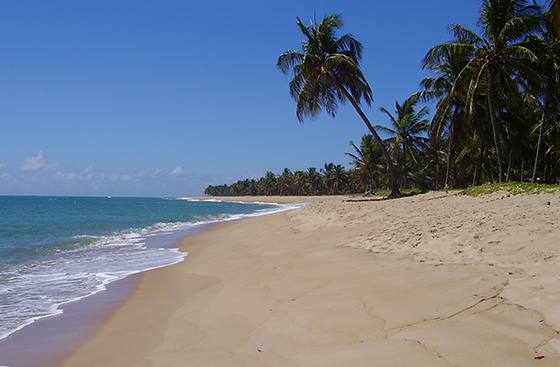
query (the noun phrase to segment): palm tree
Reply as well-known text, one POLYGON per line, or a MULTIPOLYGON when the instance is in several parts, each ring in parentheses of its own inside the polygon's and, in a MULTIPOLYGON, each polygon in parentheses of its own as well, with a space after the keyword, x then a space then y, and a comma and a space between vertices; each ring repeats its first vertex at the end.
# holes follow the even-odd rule
POLYGON ((342 165, 336 165, 333 163, 325 163, 324 168, 320 169, 324 176, 325 186, 327 193, 331 195, 335 195, 343 193, 345 185, 347 182, 347 173, 342 165))
MULTIPOLYGON (((443 48, 436 46, 427 53, 422 62, 422 68, 434 72, 436 76, 423 79, 420 84, 424 90, 416 94, 419 100, 424 102, 437 101, 435 113, 430 126, 429 134, 433 143, 440 142, 446 137, 448 147, 445 180, 445 187, 455 186, 451 182, 451 170, 458 138, 466 127, 466 114, 465 105, 466 85, 458 78, 468 64, 472 56, 471 50, 443 48)), ((461 35, 455 35, 453 42, 465 43, 468 39, 460 39, 461 35)))
POLYGON ((306 38, 302 43, 302 52, 289 50, 280 55, 277 62, 277 66, 284 74, 293 73, 293 78, 290 83, 290 92, 297 104, 296 109, 296 115, 301 123, 305 117, 314 117, 322 109, 334 117, 338 107, 338 103, 350 102, 362 119, 380 146, 387 161, 389 171, 391 175, 391 192, 390 197, 400 197, 400 193, 392 161, 381 139, 360 107, 360 103, 362 99, 370 106, 373 98, 371 89, 359 67, 363 45, 350 34, 346 34, 337 39, 336 32, 342 26, 341 15, 335 14, 325 17, 320 23, 314 22, 306 26, 298 17, 297 24, 306 38))
POLYGON ((404 101, 402 105, 395 101, 396 107, 396 115, 392 114, 383 107, 379 109, 390 117, 393 129, 382 126, 375 127, 392 136, 386 140, 392 144, 395 156, 399 155, 399 148, 402 155, 402 165, 404 177, 404 187, 408 189, 408 164, 407 155, 412 161, 422 149, 428 138, 421 136, 429 129, 429 120, 424 117, 428 114, 428 107, 423 107, 420 111, 416 112, 415 107, 418 102, 417 97, 413 95, 404 101))
POLYGON ((332 195, 334 192, 335 171, 335 167, 334 163, 330 162, 332 163, 326 163, 324 164, 324 168, 321 168, 321 173, 323 174, 324 186, 327 193, 332 195))
POLYGON ((292 179, 293 175, 291 171, 287 168, 284 168, 283 172, 277 179, 277 184, 279 192, 279 195, 289 195, 292 187, 292 179))
POLYGON ((481 93, 485 96, 499 170, 499 182, 504 182, 505 170, 502 149, 503 128, 499 120, 499 106, 502 95, 507 95, 511 105, 519 104, 521 99, 518 82, 535 75, 529 65, 537 60, 536 56, 527 46, 522 43, 529 34, 538 28, 540 21, 540 8, 536 3, 523 0, 483 0, 478 24, 482 30, 482 36, 459 24, 450 25, 451 31, 467 42, 452 42, 436 46, 442 51, 447 49, 453 52, 472 52, 473 56, 459 77, 467 79, 468 87, 467 100, 471 113, 476 95, 481 93))
POLYGON ((350 163, 356 166, 356 172, 357 170, 365 183, 366 181, 365 187, 368 194, 372 194, 376 186, 375 181, 376 175, 378 175, 381 170, 380 166, 383 166, 383 156, 381 150, 371 134, 367 134, 362 137, 361 143, 359 149, 352 140, 350 144, 354 149, 356 153, 345 153, 353 159, 350 163))
POLYGON ((315 167, 309 167, 306 173, 308 189, 308 193, 311 195, 316 195, 320 193, 321 191, 321 179, 322 179, 320 174, 315 167))
POLYGON ((560 1, 552 0, 541 35, 536 35, 531 38, 528 43, 538 56, 539 62, 534 65, 542 78, 533 90, 534 101, 541 111, 541 116, 538 128, 539 132, 531 182, 536 182, 538 177, 539 167, 541 160, 545 143, 544 138, 547 124, 552 122, 554 116, 558 111, 560 96, 557 91, 560 90, 560 64, 558 60, 560 59, 560 25, 560 1))
POLYGON ((300 196, 305 194, 306 182, 306 177, 305 172, 298 170, 293 173, 291 180, 291 187, 292 195, 300 196))
POLYGON ((277 193, 277 186, 278 184, 276 176, 273 172, 268 171, 265 176, 266 177, 261 178, 261 184, 262 190, 264 195, 276 195, 277 193))

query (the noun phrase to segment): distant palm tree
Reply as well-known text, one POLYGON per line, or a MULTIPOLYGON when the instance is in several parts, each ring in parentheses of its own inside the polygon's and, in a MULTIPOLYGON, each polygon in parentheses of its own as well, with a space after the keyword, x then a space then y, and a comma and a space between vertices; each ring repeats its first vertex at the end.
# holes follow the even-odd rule
POLYGON ((262 194, 267 195, 274 195, 278 194, 277 189, 277 180, 276 175, 272 172, 268 171, 265 177, 261 178, 262 194))
POLYGON ((290 83, 290 92, 297 104, 296 113, 300 123, 306 117, 314 117, 322 109, 334 117, 338 107, 338 102, 350 102, 362 119, 380 146, 387 161, 389 171, 391 175, 391 192, 390 197, 397 197, 401 195, 399 189, 392 161, 381 139, 360 107, 360 103, 362 99, 369 105, 373 99, 372 92, 359 66, 359 62, 361 58, 362 46, 351 34, 346 34, 337 39, 336 32, 342 25, 340 14, 327 16, 319 23, 312 23, 306 26, 298 17, 297 22, 300 29, 307 39, 302 42, 302 52, 289 50, 280 55, 277 62, 277 66, 283 73, 288 74, 291 70, 294 76, 290 83))
POLYGON ((320 173, 319 173, 315 167, 309 167, 306 173, 307 181, 308 188, 307 189, 309 194, 312 195, 316 195, 320 193, 321 191, 321 182, 322 178, 320 173))
POLYGON ((362 137, 360 147, 357 147, 352 140, 350 144, 354 149, 356 153, 345 153, 354 159, 349 163, 356 166, 356 171, 358 171, 365 183, 366 190, 368 194, 373 194, 373 192, 376 187, 376 176, 378 176, 384 163, 381 149, 371 134, 367 134, 362 137))
POLYGON ((288 195, 291 189, 293 173, 287 168, 284 168, 283 172, 277 179, 277 186, 279 190, 279 195, 288 195))
POLYGON ((420 111, 416 111, 415 107, 418 102, 417 96, 410 96, 402 105, 397 101, 395 102, 396 108, 396 114, 394 115, 384 108, 379 109, 391 118, 392 129, 384 126, 375 126, 391 136, 386 140, 393 145, 393 150, 395 154, 395 160, 399 154, 398 152, 402 153, 402 166, 404 174, 404 187, 408 189, 408 163, 414 159, 422 151, 427 139, 424 135, 429 128, 429 121, 426 117, 428 113, 427 107, 423 107, 420 111), (407 157, 411 158, 408 161, 407 157))
POLYGON ((347 180, 347 173, 342 165, 336 165, 333 163, 325 163, 324 168, 320 170, 323 173, 325 182, 326 189, 328 194, 333 195, 340 194, 344 192, 344 188, 347 180))
POLYGON ((335 172, 335 164, 331 162, 332 163, 326 163, 324 164, 324 168, 321 168, 321 173, 323 174, 324 186, 328 194, 332 195, 334 193, 333 186, 334 188, 335 172))
POLYGON ((307 184, 306 176, 305 172, 301 171, 298 170, 293 173, 292 180, 292 187, 293 195, 295 195, 300 196, 306 194, 306 182, 307 184))

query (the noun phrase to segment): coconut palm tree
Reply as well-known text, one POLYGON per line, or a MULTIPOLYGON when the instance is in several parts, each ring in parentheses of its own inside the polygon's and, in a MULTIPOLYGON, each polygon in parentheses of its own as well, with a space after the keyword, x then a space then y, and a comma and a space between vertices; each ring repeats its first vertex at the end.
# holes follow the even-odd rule
POLYGON ((324 176, 325 185, 326 193, 330 195, 335 195, 340 194, 344 192, 344 187, 346 183, 347 179, 347 173, 342 165, 336 165, 333 163, 325 163, 324 168, 320 169, 324 176))
POLYGON ((278 176, 277 181, 278 188, 279 192, 279 195, 288 195, 291 190, 292 180, 293 174, 288 168, 284 168, 282 174, 278 176))
POLYGON ((429 120, 425 118, 428 113, 428 108, 424 107, 419 111, 414 110, 418 101, 417 97, 413 95, 404 101, 402 105, 395 101, 396 109, 396 114, 394 115, 381 106, 380 110, 389 116, 393 129, 383 126, 376 126, 376 128, 390 135, 386 141, 390 142, 393 146, 393 151, 395 155, 395 161, 399 155, 402 157, 402 164, 404 179, 404 187, 408 189, 408 177, 409 169, 407 156, 411 161, 415 159, 428 139, 424 135, 429 128, 429 120))
POLYGON ((357 147, 352 140, 350 144, 354 149, 356 153, 345 153, 353 159, 350 163, 356 166, 356 171, 359 172, 359 175, 365 183, 365 187, 368 194, 373 194, 373 192, 376 187, 376 176, 380 176, 381 168, 384 164, 382 152, 377 143, 371 134, 367 134, 362 137, 360 147, 357 147))
POLYGON ((265 176, 266 177, 261 178, 260 182, 261 184, 262 190, 261 194, 266 195, 274 195, 278 194, 277 190, 278 182, 276 176, 273 172, 268 171, 265 176))
POLYGON ((362 44, 349 33, 337 38, 336 31, 343 26, 339 13, 325 17, 320 23, 314 22, 306 26, 298 17, 297 24, 306 38, 302 43, 302 51, 289 50, 280 55, 277 62, 277 66, 285 75, 292 71, 293 77, 290 83, 290 92, 296 103, 296 115, 301 123, 305 117, 314 117, 322 109, 334 117, 338 108, 338 103, 350 102, 362 119, 380 146, 387 161, 389 171, 391 175, 391 198, 400 196, 398 185, 392 161, 380 137, 360 107, 362 98, 369 106, 373 100, 372 91, 359 66, 362 50, 362 44))
POLYGON ((543 30, 538 35, 534 35, 529 39, 527 43, 538 57, 539 62, 535 63, 534 67, 542 78, 532 85, 532 97, 533 104, 538 105, 541 115, 538 127, 539 133, 533 168, 533 172, 531 181, 536 183, 539 172, 539 167, 543 153, 545 143, 544 136, 548 125, 551 125, 559 110, 560 96, 558 92, 560 88, 560 37, 558 37, 560 30, 558 26, 560 21, 560 1, 551 1, 550 8, 545 19, 543 30))
POLYGON ((324 186, 327 194, 331 195, 334 194, 335 178, 335 164, 331 162, 332 163, 326 163, 324 164, 324 168, 321 168, 321 173, 323 174, 324 186))
MULTIPOLYGON (((458 138, 466 128, 467 122, 465 105, 466 83, 461 83, 460 76, 472 57, 472 50, 466 49, 443 47, 435 46, 427 53, 422 62, 422 68, 432 71, 436 76, 423 79, 420 84, 423 90, 416 94, 419 100, 426 102, 437 101, 436 110, 431 123, 429 133, 433 143, 447 140, 447 160, 445 178, 445 187, 451 187, 451 173, 458 138)), ((469 39, 461 39, 461 34, 456 34, 452 42, 469 43, 469 39)))
POLYGON ((321 183, 322 179, 321 175, 317 170, 315 167, 309 167, 306 172, 307 182, 308 187, 307 189, 309 194, 312 195, 316 195, 321 193, 321 183))
POLYGON ((451 52, 472 52, 473 57, 460 75, 468 84, 467 100, 471 113, 477 95, 485 95, 489 118, 491 124, 495 151, 499 169, 499 182, 503 182, 505 177, 505 168, 502 150, 503 128, 498 112, 504 95, 508 95, 508 102, 510 106, 514 106, 522 101, 519 83, 536 75, 529 65, 537 61, 537 57, 523 42, 528 35, 538 29, 540 22, 541 9, 536 3, 523 0, 483 0, 478 23, 482 31, 482 36, 460 24, 450 24, 451 31, 468 42, 451 42, 437 46, 442 51, 447 49, 451 52))

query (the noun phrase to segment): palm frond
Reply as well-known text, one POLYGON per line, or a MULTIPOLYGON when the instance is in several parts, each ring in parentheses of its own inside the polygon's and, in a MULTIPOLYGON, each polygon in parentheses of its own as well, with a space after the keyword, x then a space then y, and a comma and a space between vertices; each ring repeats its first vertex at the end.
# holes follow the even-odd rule
POLYGON ((474 31, 460 24, 456 23, 452 23, 447 27, 449 32, 450 32, 457 43, 461 44, 478 46, 483 43, 483 38, 474 31))
POLYGON ((302 62, 304 55, 300 52, 292 50, 288 50, 280 55, 277 61, 276 65, 284 74, 288 74, 291 69, 296 65, 302 62))
POLYGON ((560 39, 560 0, 549 0, 549 8, 546 14, 546 22, 548 27, 551 31, 554 36, 558 39, 560 39))

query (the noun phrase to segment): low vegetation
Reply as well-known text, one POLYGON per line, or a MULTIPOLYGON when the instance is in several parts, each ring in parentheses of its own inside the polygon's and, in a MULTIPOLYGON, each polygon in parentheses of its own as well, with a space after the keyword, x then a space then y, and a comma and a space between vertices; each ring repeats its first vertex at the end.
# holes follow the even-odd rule
POLYGON ((477 196, 490 194, 498 192, 503 192, 505 196, 513 196, 521 194, 557 193, 560 189, 560 185, 558 184, 553 185, 521 182, 510 182, 502 184, 494 183, 487 183, 482 185, 470 187, 459 192, 459 195, 477 196))

